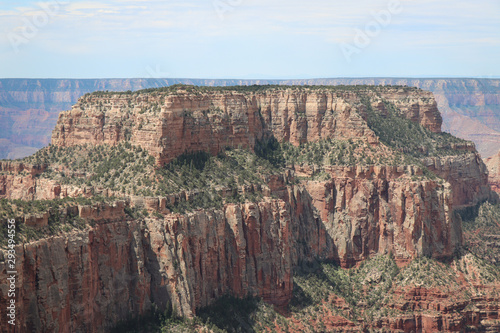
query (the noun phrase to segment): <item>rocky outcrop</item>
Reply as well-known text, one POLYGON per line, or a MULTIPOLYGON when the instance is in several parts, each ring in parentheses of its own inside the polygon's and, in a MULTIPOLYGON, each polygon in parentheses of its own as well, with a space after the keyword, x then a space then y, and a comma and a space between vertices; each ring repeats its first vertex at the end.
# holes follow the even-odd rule
MULTIPOLYGON (((166 204, 195 198, 198 193, 185 191, 166 197, 130 197, 113 205, 78 205, 65 208, 91 224, 86 231, 73 231, 56 237, 18 246, 19 306, 27 315, 18 325, 28 331, 96 331, 105 330, 132 313, 139 315, 150 309, 153 302, 163 308, 171 302, 182 315, 191 316, 200 307, 227 293, 238 296, 255 295, 279 307, 285 306, 291 298, 293 267, 303 262, 319 259, 337 261, 344 267, 350 267, 378 253, 391 253, 398 262, 403 263, 420 256, 450 257, 462 242, 461 222, 452 211, 457 206, 474 204, 489 194, 484 166, 472 147, 454 147, 471 153, 424 160, 425 165, 445 180, 433 180, 423 176, 423 170, 416 166, 333 166, 323 168, 328 180, 315 180, 309 167, 293 167, 280 174, 267 176, 264 185, 249 185, 235 189, 217 188, 219 192, 260 192, 264 198, 256 203, 225 204, 221 210, 199 210, 181 215, 169 213, 166 204), (140 208, 155 217, 132 220, 125 212, 126 206, 140 208), (295 181, 298 174, 307 178, 295 181)), ((72 110, 62 113, 53 134, 53 144, 64 147, 82 144, 117 144, 126 140, 145 149, 162 165, 186 151, 202 150, 215 154, 227 146, 254 148, 257 141, 271 136, 295 145, 327 138, 349 139, 360 138, 374 149, 381 144, 366 122, 367 115, 366 98, 383 117, 387 101, 398 106, 402 116, 420 124, 435 132, 440 132, 441 120, 432 94, 415 89, 396 87, 375 90, 365 89, 362 94, 349 90, 275 89, 253 92, 226 91, 194 93, 179 89, 175 93, 92 94, 82 97, 72 110)), ((0 166, 0 197, 33 200, 95 195, 114 196, 109 189, 63 185, 39 176, 38 167, 4 162, 0 166)), ((40 230, 47 227, 45 216, 25 216, 25 223, 40 230)), ((5 299, 6 288, 2 287, 0 299, 5 299)), ((0 308, 2 324, 6 317, 0 308)))
POLYGON ((0 198, 17 199, 25 200, 29 201, 34 200, 47 200, 60 199, 68 197, 72 198, 79 197, 90 197, 95 195, 99 195, 108 197, 113 196, 113 192, 100 186, 79 186, 63 184, 55 180, 47 178, 40 177, 49 165, 32 165, 16 161, 0 161, 0 198))
POLYGON ((342 79, 326 79, 285 81, 281 84, 344 85, 397 85, 415 87, 433 92, 443 119, 443 130, 461 138, 472 141, 476 144, 478 151, 483 158, 490 157, 500 150, 500 99, 500 80, 496 79, 428 78, 419 79, 415 78, 346 78, 342 79))
POLYGON ((44 213, 28 215, 25 215, 23 219, 24 219, 24 223, 26 226, 33 227, 39 229, 48 226, 48 222, 50 214, 48 212, 44 212, 44 213))
MULTIPOLYGON (((16 293, 18 317, 17 328, 23 331, 81 332, 99 332, 107 330, 120 320, 124 320, 132 313, 137 315, 144 314, 153 303, 164 307, 170 301, 181 315, 192 316, 197 307, 206 305, 222 295, 229 293, 239 296, 256 295, 277 306, 286 305, 291 297, 292 287, 292 242, 289 210, 283 201, 270 199, 259 203, 226 206, 223 211, 201 211, 183 215, 168 215, 163 219, 147 219, 143 222, 121 219, 111 207, 105 207, 99 216, 110 215, 118 222, 100 223, 86 231, 71 233, 22 245, 16 247, 17 259, 15 268, 18 272, 16 293)), ((6 251, 0 251, 0 278, 5 281, 6 251)), ((0 309, 2 327, 7 327, 5 307, 0 309)), ((7 299, 7 285, 1 284, 0 299, 7 299)), ((95 218, 92 214, 83 213, 89 218, 95 218)))
POLYGON ((497 193, 500 194, 500 150, 497 154, 485 160, 485 163, 487 167, 488 171, 488 181, 490 185, 492 190, 493 190, 497 193))
POLYGON ((50 136, 60 112, 69 108, 77 101, 79 97, 86 93, 98 90, 108 90, 121 91, 142 89, 156 86, 160 83, 153 79, 106 79, 102 80, 42 79, 0 79, 0 142, 2 146, 0 150, 0 158, 21 158, 32 154, 37 150, 50 143, 50 136))
POLYGON ((48 144, 59 113, 70 108, 83 94, 99 90, 124 91, 171 85, 180 83, 204 86, 222 86, 264 84, 309 85, 404 85, 421 88, 433 92, 444 120, 444 130, 458 137, 473 141, 484 158, 494 155, 500 148, 500 123, 498 118, 499 98, 499 79, 454 79, 448 78, 432 79, 384 78, 361 78, 294 80, 214 80, 168 79, 154 79, 101 79, 91 80, 23 79, 0 79, 0 158, 18 158, 30 155, 37 149, 48 144))
MULTIPOLYGON (((322 308, 323 317, 314 320, 316 331, 321 331, 320 321, 329 330, 343 332, 373 331, 378 332, 465 332, 469 331, 480 332, 497 332, 500 326, 499 303, 499 298, 492 296, 475 296, 467 300, 460 300, 454 299, 456 295, 451 295, 437 288, 431 288, 410 286, 412 287, 399 288, 391 292, 391 296, 394 301, 390 301, 385 305, 386 309, 395 309, 400 314, 388 316, 369 322, 361 320, 354 322, 329 311, 327 307, 322 308), (407 313, 402 315, 400 313, 407 313)), ((342 298, 330 297, 329 302, 335 304, 337 308, 349 310, 349 307, 342 298)))
POLYGON ((122 220, 125 218, 125 214, 124 210, 125 206, 125 201, 117 201, 112 204, 104 204, 82 205, 78 205, 78 216, 84 220, 101 221, 111 221, 122 220))
MULTIPOLYGON (((461 224, 454 216, 452 202, 452 190, 449 184, 441 184, 437 181, 412 179, 408 175, 421 175, 422 171, 413 167, 405 167, 370 167, 332 167, 329 171, 331 179, 327 181, 306 181, 304 195, 309 195, 320 222, 320 228, 311 228, 311 222, 307 224, 297 237, 310 246, 306 253, 313 253, 316 257, 338 261, 345 267, 349 267, 378 253, 392 253, 397 261, 404 262, 423 255, 443 258, 451 256, 461 242, 462 237, 461 224), (316 233, 320 235, 315 240, 311 239, 316 233)), ((297 205, 296 213, 306 210, 297 205)), ((311 220, 310 216, 303 220, 311 220)))
POLYGON ((80 196, 89 197, 95 194, 103 194, 107 196, 108 192, 107 190, 101 190, 93 187, 85 188, 68 185, 62 185, 57 181, 50 179, 36 177, 29 173, 22 173, 8 173, 4 174, 0 173, 0 198, 4 198, 28 200, 49 200, 70 197, 76 197, 80 196))
POLYGON ((473 151, 471 153, 456 156, 430 157, 424 159, 423 164, 431 171, 451 184, 453 195, 453 205, 456 209, 461 206, 473 205, 477 203, 491 198, 493 200, 491 189, 488 184, 488 172, 487 168, 477 153, 473 151))
POLYGON ((32 165, 21 162, 15 161, 0 161, 0 173, 15 173, 17 174, 25 172, 34 176, 41 175, 47 167, 47 165, 32 165))
POLYGON ((412 89, 390 88, 373 91, 369 89, 359 92, 327 90, 305 90, 289 88, 254 93, 223 92, 189 93, 179 89, 176 93, 102 95, 92 94, 82 97, 72 110, 61 113, 52 136, 52 144, 64 147, 80 144, 116 144, 121 141, 130 140, 145 149, 156 158, 159 164, 165 164, 186 151, 206 151, 215 154, 225 147, 235 147, 254 148, 256 140, 260 140, 267 136, 273 136, 279 141, 287 141, 295 145, 327 138, 364 138, 370 143, 376 145, 379 141, 364 119, 366 111, 360 100, 366 95, 376 101, 386 99, 395 103, 401 108, 402 116, 419 123, 433 131, 440 132, 441 118, 431 93, 412 89))
POLYGON ((480 332, 496 332, 500 326, 499 305, 500 298, 491 296, 478 296, 474 297, 470 300, 456 300, 450 295, 436 288, 412 287, 396 290, 392 295, 399 301, 389 306, 400 311, 409 312, 407 315, 390 318, 385 318, 371 325, 373 328, 388 328, 395 331, 408 332, 422 331, 423 332, 462 332, 468 327, 480 332), (469 310, 464 309, 468 306, 469 310))

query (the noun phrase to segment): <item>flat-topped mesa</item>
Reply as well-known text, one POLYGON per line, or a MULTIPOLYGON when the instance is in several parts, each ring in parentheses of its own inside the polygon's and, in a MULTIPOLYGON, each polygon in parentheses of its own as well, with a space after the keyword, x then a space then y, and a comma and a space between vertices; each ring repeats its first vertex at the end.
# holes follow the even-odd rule
MULTIPOLYGON (((158 164, 165 164, 186 151, 206 151, 215 154, 227 146, 254 148, 258 140, 271 136, 295 145, 327 138, 347 140, 342 142, 326 141, 297 149, 283 145, 283 156, 298 151, 302 157, 320 146, 318 155, 335 151, 320 163, 314 158, 287 160, 287 167, 267 169, 267 162, 248 169, 250 163, 260 161, 247 151, 233 150, 204 169, 208 174, 220 166, 222 176, 192 184, 184 182, 198 173, 176 164, 170 166, 181 173, 177 184, 166 183, 178 174, 168 168, 154 170, 152 158, 136 147, 80 147, 61 151, 53 147, 26 161, 48 161, 47 170, 37 177, 31 164, 0 163, 0 198, 34 200, 103 196, 128 198, 113 205, 95 203, 66 205, 66 215, 88 221, 89 227, 18 246, 17 267, 24 286, 19 294, 23 331, 105 331, 132 314, 143 315, 155 304, 163 311, 168 304, 175 306, 180 315, 188 316, 225 294, 241 297, 251 294, 280 307, 285 307, 292 298, 294 269, 304 263, 319 260, 336 261, 343 267, 350 267, 379 254, 391 254, 399 265, 423 256, 450 260, 462 245, 462 221, 454 211, 457 207, 477 204, 489 196, 486 170, 473 146, 446 134, 432 135, 395 116, 407 118, 434 132, 440 132, 442 121, 431 93, 407 87, 262 87, 196 88, 183 86, 129 93, 96 93, 84 95, 72 109, 61 114, 51 142, 62 147, 84 144, 97 145, 116 145, 125 141, 145 149, 155 157, 158 164), (226 164, 237 170, 231 161, 244 168, 245 172, 228 174, 226 164), (412 153, 410 162, 392 156, 406 151, 412 153), (213 193, 213 200, 205 205, 201 192, 213 193), (344 150, 351 151, 352 161, 343 163, 344 150), (248 173, 255 173, 260 179, 244 179, 248 173), (374 163, 367 162, 377 155, 381 157, 374 163), (425 139, 413 132, 425 133, 425 139), (99 170, 106 164, 110 170, 99 170)), ((24 219, 26 224, 40 230, 49 226, 49 213, 35 212, 24 219)), ((0 327, 7 317, 0 308, 0 327)))
POLYGON ((251 87, 208 88, 204 87, 172 87, 128 93, 96 93, 84 95, 72 109, 61 113, 52 135, 52 144, 63 147, 81 144, 105 144, 114 145, 122 141, 129 141, 145 149, 156 158, 158 164, 165 164, 186 151, 205 151, 215 154, 226 147, 241 147, 253 149, 256 141, 272 135, 279 141, 286 141, 296 145, 325 138, 363 138, 373 145, 378 145, 378 139, 366 122, 366 107, 364 101, 369 100, 375 111, 383 113, 387 111, 384 103, 394 104, 400 111, 400 115, 424 126, 434 132, 440 132, 442 120, 432 93, 413 88, 393 87, 334 87, 322 88, 282 86, 278 87, 251 87))

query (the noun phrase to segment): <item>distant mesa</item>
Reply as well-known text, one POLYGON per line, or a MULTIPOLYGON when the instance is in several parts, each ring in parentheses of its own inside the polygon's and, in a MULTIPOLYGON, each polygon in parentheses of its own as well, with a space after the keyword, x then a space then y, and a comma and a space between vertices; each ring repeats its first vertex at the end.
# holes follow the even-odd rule
POLYGON ((61 111, 68 110, 83 94, 99 90, 104 91, 132 91, 164 85, 169 86, 180 83, 204 86, 222 86, 264 84, 329 85, 404 85, 417 87, 431 91, 434 95, 443 118, 443 130, 461 138, 473 141, 483 158, 490 157, 500 150, 500 104, 499 99, 500 79, 466 79, 456 78, 426 79, 394 78, 346 78, 342 79, 279 80, 205 80, 183 79, 85 79, 0 79, 0 139, 8 140, 0 145, 0 158, 16 158, 30 155, 33 151, 47 145, 50 141, 51 133, 57 121, 58 115, 61 111))

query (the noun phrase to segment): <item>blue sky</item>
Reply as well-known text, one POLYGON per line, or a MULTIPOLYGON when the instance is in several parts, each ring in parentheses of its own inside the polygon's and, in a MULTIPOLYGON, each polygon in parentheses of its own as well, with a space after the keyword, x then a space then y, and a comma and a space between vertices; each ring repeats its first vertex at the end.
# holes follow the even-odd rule
POLYGON ((500 77, 500 0, 358 0, 354 1, 294 0, 141 0, 71 1, 55 0, 38 2, 23 1, 0 1, 0 78, 97 78, 164 77, 191 78, 256 78, 269 79, 343 77, 500 77), (385 14, 376 19, 377 13, 385 14))

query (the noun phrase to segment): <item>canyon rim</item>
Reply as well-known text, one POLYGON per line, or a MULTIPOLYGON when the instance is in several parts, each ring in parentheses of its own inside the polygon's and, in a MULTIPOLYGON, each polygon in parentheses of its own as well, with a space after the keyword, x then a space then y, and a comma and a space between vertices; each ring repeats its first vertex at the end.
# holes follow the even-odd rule
MULTIPOLYGON (((273 314, 261 320, 265 327, 247 326, 247 330, 310 331, 496 331, 499 327, 499 272, 495 262, 475 245, 477 233, 471 219, 495 212, 497 197, 488 184, 488 171, 472 143, 441 132, 442 120, 434 94, 417 88, 398 86, 260 86, 206 87, 175 85, 170 87, 124 92, 93 92, 80 97, 75 105, 59 115, 49 146, 24 159, 0 162, 1 224, 13 218, 17 221, 15 269, 18 273, 16 330, 25 331, 78 332, 104 332, 120 326, 132 318, 146 318, 155 308, 162 312, 174 309, 177 316, 197 318, 228 297, 259 299, 258 307, 273 314)), ((214 330, 207 321, 184 322, 176 317, 170 329, 214 330)), ((0 279, 6 280, 7 239, 1 238, 0 279)), ((8 327, 6 309, 0 309, 2 327, 8 327)), ((7 289, 2 285, 0 296, 2 305, 7 298, 7 289)))

